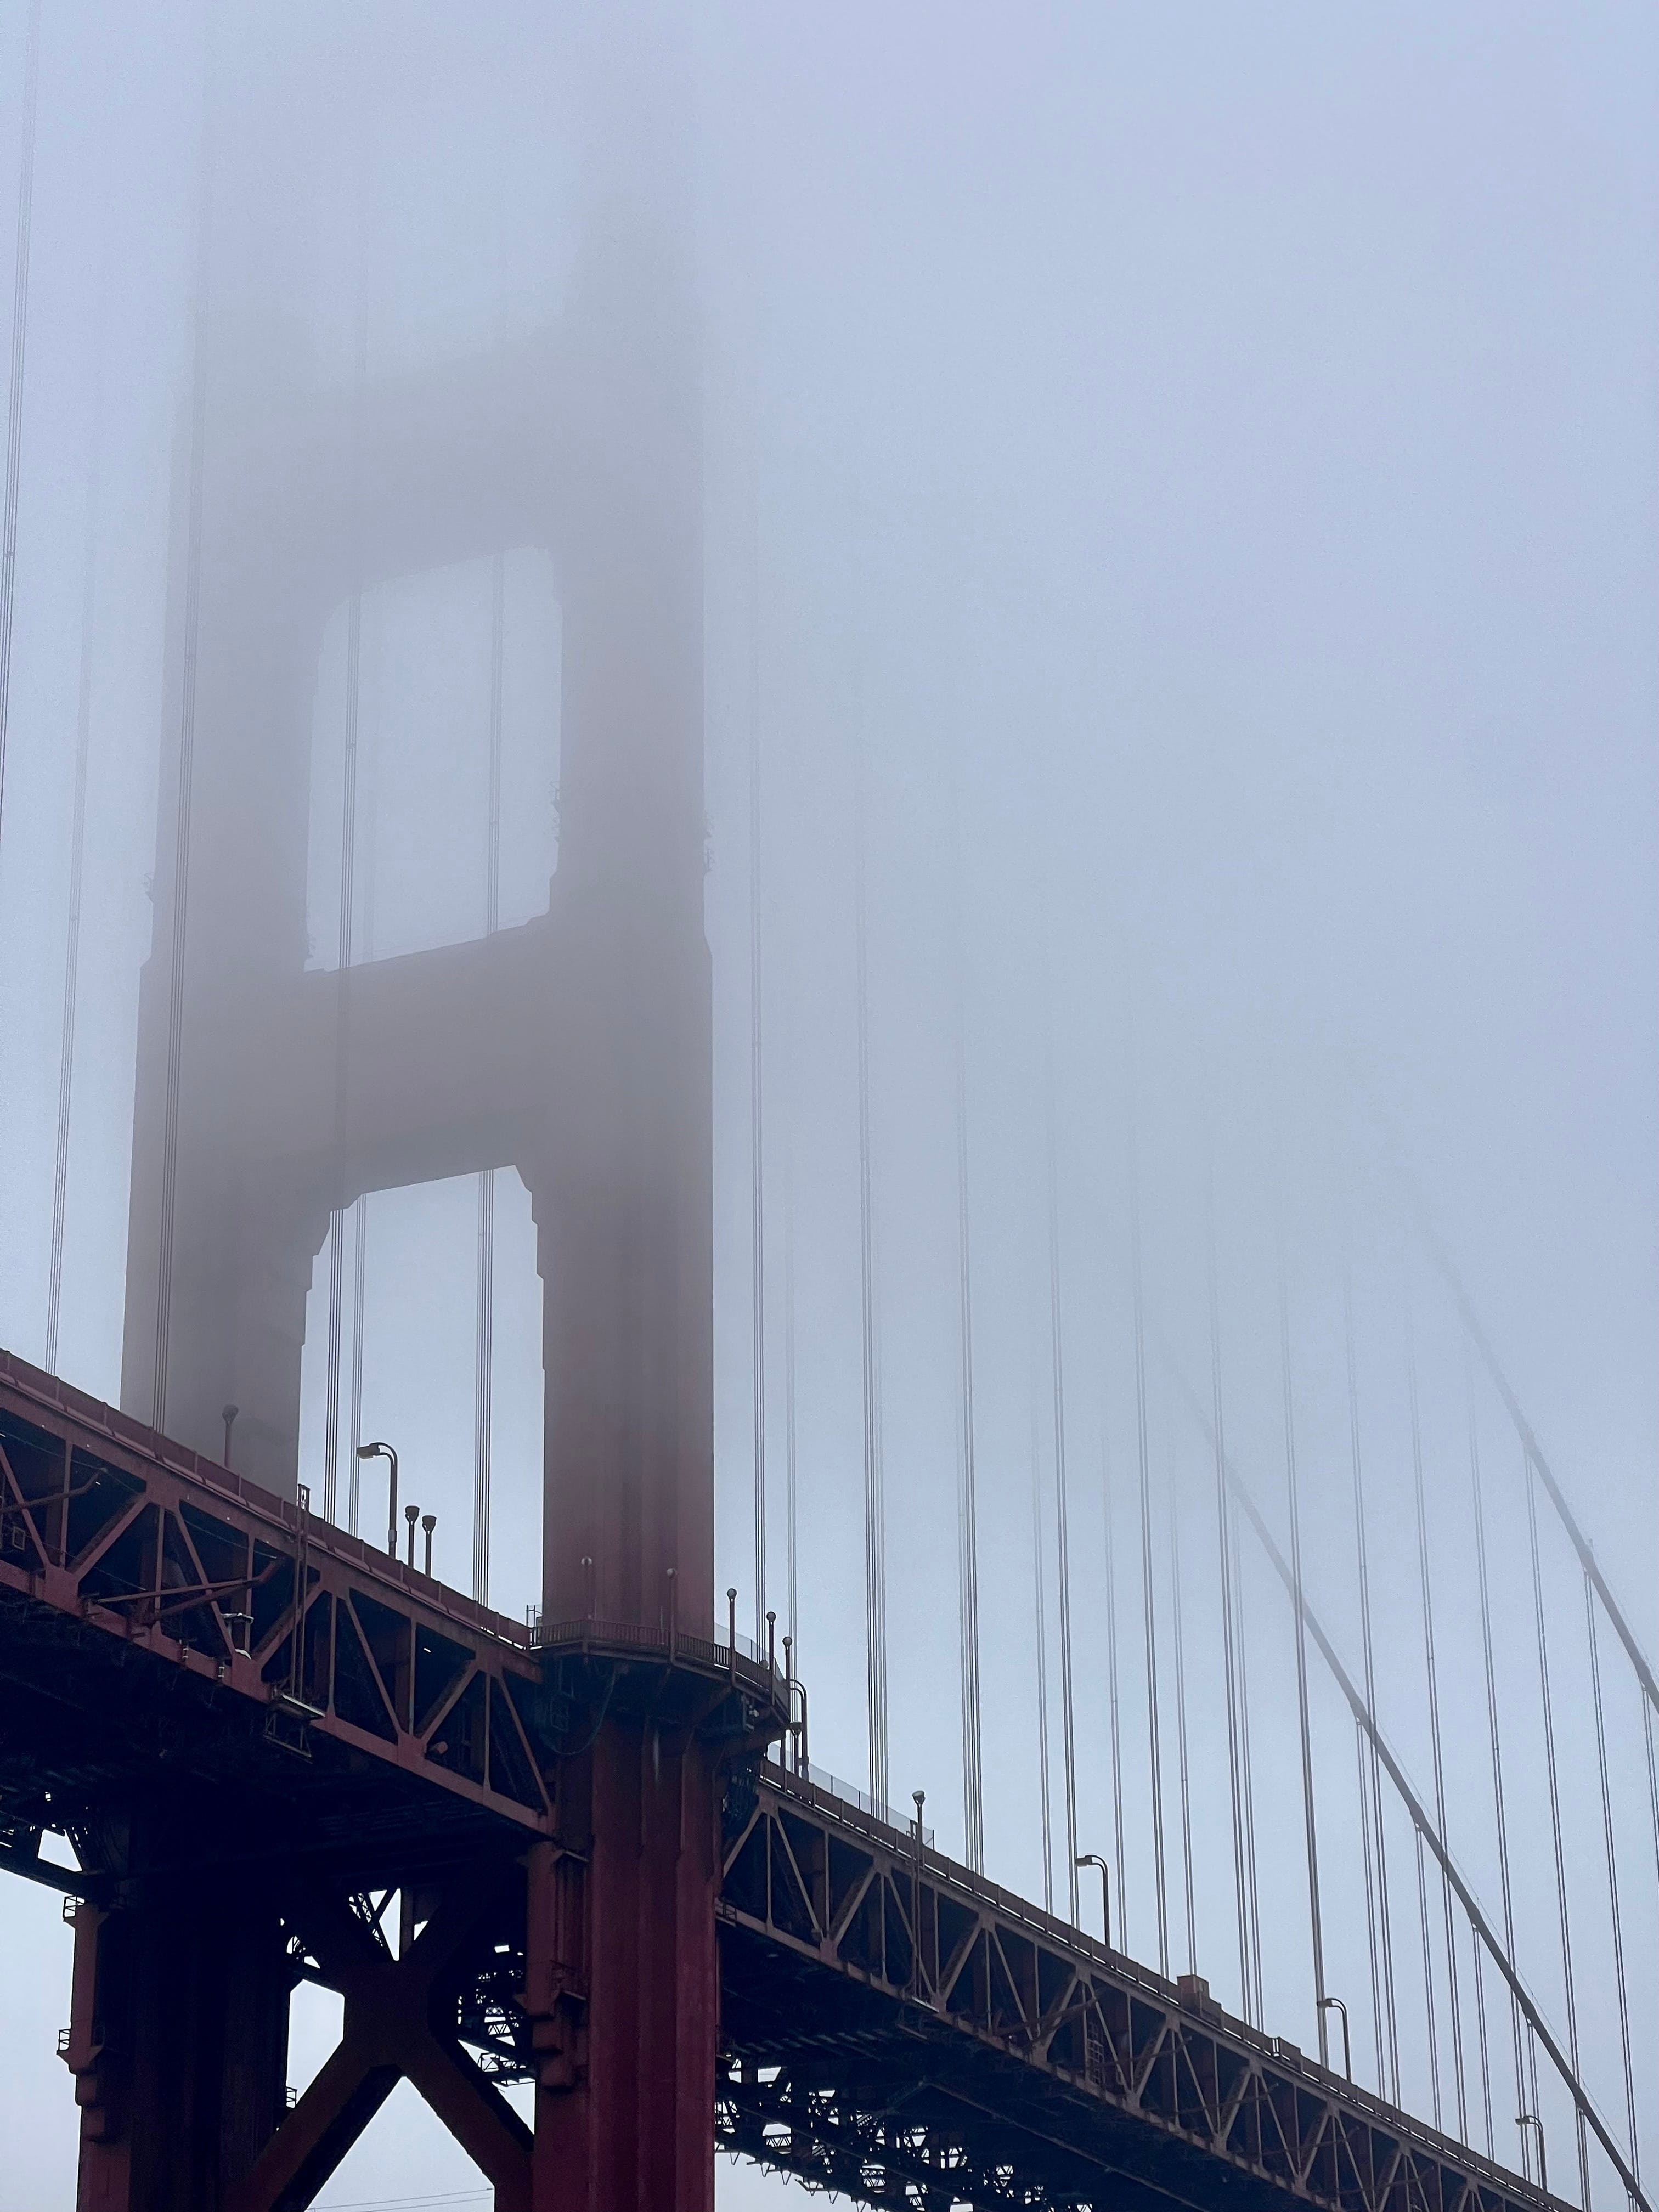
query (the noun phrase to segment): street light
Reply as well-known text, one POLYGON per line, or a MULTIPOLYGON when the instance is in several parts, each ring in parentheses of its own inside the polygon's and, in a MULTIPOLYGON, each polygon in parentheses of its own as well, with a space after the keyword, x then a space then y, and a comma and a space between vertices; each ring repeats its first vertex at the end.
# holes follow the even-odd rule
POLYGON ((398 1465, 397 1451, 391 1444, 381 1439, 358 1446, 357 1455, 360 1462, 383 1456, 389 1462, 390 1478, 387 1553, 395 1562, 397 1556, 397 1538, 398 1465))
POLYGON ((1103 1901, 1103 1942, 1110 1948, 1109 1922, 1109 1898, 1108 1863, 1102 1856, 1093 1853, 1079 1855, 1076 1861, 1077 1867, 1092 1866, 1098 1869, 1101 1876, 1103 1901))
POLYGON ((1352 2080, 1349 2021, 1346 2002, 1339 1996, 1328 1995, 1318 1999, 1318 2007, 1321 2012, 1332 2008, 1338 2009, 1341 2019, 1346 2077, 1352 2083, 1352 2080))
POLYGON ((1536 2132, 1540 2170, 1539 2185, 1540 2190, 1547 2194, 1547 2183, 1544 2131, 1540 2118, 1534 2114, 1524 2112, 1516 2118, 1516 2124, 1522 2133, 1523 2149, 1526 2138, 1526 2130, 1529 2128, 1536 2132))

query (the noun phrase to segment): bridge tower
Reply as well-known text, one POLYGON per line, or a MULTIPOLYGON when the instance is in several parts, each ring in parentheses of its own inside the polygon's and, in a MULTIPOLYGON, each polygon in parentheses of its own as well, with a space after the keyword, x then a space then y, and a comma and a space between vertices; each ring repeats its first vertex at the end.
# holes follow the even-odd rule
MULTIPOLYGON (((574 270, 557 319, 536 334, 437 367, 321 390, 309 379, 283 299, 306 134, 284 131, 222 57, 199 323, 197 416, 180 441, 167 676, 167 713, 151 956, 143 975, 123 1380, 125 1410, 216 1460, 233 1404, 236 1471, 294 1497, 307 1291, 331 1212, 368 1191, 511 1164, 532 1199, 544 1311, 544 1620, 656 1628, 668 1614, 707 1637, 713 1613, 709 971, 703 924, 701 416, 688 227, 688 114, 655 0, 620 11, 606 3, 603 44, 629 65, 593 85, 574 270), (325 625, 343 600, 383 579, 528 546, 551 556, 562 613, 559 858, 546 915, 482 940, 327 973, 307 967, 306 889, 312 699, 325 625)), ((718 1746, 618 1697, 560 1769, 558 1841, 531 1854, 526 1993, 538 2054, 531 2200, 537 2209, 710 2206, 717 1998, 718 1746)), ((137 1966, 122 1977, 133 2045, 150 2052, 124 2114, 84 2134, 81 2204, 147 2212, 240 2204, 235 2178, 276 2125, 286 1994, 257 1879, 217 1876, 106 1921, 137 1966), (247 1960, 230 1972, 212 1963, 233 1919, 247 1960)), ((331 2167, 313 2158, 293 2204, 305 2203, 331 2167)), ((599 66, 591 26, 580 66, 599 66)))

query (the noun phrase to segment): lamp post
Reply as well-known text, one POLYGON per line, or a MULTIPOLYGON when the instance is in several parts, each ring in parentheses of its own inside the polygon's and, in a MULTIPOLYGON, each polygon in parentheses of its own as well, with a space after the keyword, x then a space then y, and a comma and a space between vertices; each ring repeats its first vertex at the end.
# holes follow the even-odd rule
POLYGON ((1103 1943, 1110 1948, 1109 1919, 1109 1895, 1108 1863, 1103 1856, 1095 1853, 1085 1853, 1076 1857, 1077 1867, 1092 1866, 1099 1870, 1102 1884, 1103 1911, 1103 1943))
POLYGON ((397 1555, 397 1540, 398 1465, 397 1451, 391 1444, 381 1439, 358 1446, 357 1457, 361 1462, 381 1456, 388 1461, 390 1474, 387 1555, 395 1561, 397 1555))
POLYGON ((1522 2134, 1523 2150, 1528 2128, 1535 2130, 1539 2163, 1539 2187, 1547 2194, 1547 2181, 1544 2131, 1541 2119, 1535 2114, 1524 2112, 1516 2117, 1516 2124, 1522 2134))
POLYGON ((427 1513, 421 1516, 421 1525, 424 1537, 423 1571, 429 1579, 433 1572, 433 1540, 437 1517, 435 1514, 427 1513))
POLYGON ((1351 2083, 1352 2080, 1349 2023, 1346 2005, 1340 1996, 1327 1995, 1318 1999, 1318 2008, 1322 2012, 1334 2008, 1339 2011, 1341 2019, 1345 2068, 1345 2075, 1351 2083))
POLYGON ((404 1517, 407 1528, 407 1564, 412 1571, 415 1564, 415 1537, 416 1523, 420 1515, 419 1505, 412 1503, 404 1507, 404 1517))

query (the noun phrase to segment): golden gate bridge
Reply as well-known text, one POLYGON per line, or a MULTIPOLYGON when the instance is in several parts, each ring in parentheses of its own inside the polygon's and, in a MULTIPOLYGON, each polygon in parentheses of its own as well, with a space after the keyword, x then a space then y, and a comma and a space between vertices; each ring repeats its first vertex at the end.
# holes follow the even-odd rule
MULTIPOLYGON (((89 737, 82 684, 45 1357, 0 1356, 0 1868, 63 1892, 75 1958, 61 2044, 86 2212, 292 2212, 316 2198, 399 2081, 409 2081, 482 2170, 500 2207, 713 2203, 715 2146, 861 2203, 1024 2207, 1275 2204, 1299 2198, 1334 2212, 1534 2212, 1553 2201, 1646 2207, 1658 1685, 1636 1631, 1405 1171, 1389 1171, 1407 1319, 1378 1351, 1364 1296, 1337 1298, 1340 1482, 1302 1395, 1302 1316, 1279 1259, 1256 1374, 1229 1341, 1212 1220, 1189 1329, 1170 1324, 1129 1135, 1119 1300, 1127 1453, 1084 1468, 1050 1063, 1028 1507, 1034 1710, 1027 1772, 987 1752, 984 1638, 1008 1597, 975 1423, 985 1276, 975 1266, 970 1086, 958 1011, 946 1152, 955 1187, 955 1802, 905 1805, 889 1751, 889 1704, 902 1696, 887 1580, 862 750, 854 775, 861 1613, 867 1768, 858 1787, 815 1758, 791 1380, 783 1450, 769 1455, 764 933, 758 885, 749 922, 753 1571, 745 1591, 714 1571, 713 1017, 706 933, 701 428, 689 118, 672 38, 649 8, 655 57, 585 51, 590 100, 571 275, 558 314, 466 357, 343 380, 306 373, 277 291, 286 196, 313 143, 216 25, 202 144, 189 397, 177 441, 153 939, 140 994, 120 1405, 55 1373, 69 1183, 78 933, 89 737), (358 786, 365 600, 386 580, 466 560, 489 578, 482 933, 428 950, 375 953, 367 930, 358 786), (448 1177, 476 1178, 478 1255, 469 1591, 434 1573, 434 1519, 361 1426, 366 1198, 448 1177), (489 1604, 496 1177, 514 1170, 530 1195, 542 1290, 542 1600, 522 1622, 489 1604), (532 547, 551 564, 561 613, 556 867, 546 908, 518 923, 501 910, 507 560, 532 547), (308 727, 325 636, 344 679, 329 799, 338 900, 321 959, 309 897, 319 772, 308 727), (1040 1803, 1041 1900, 997 1880, 986 1814, 1000 1795, 1040 1803), (289 2017, 303 1984, 343 2002, 338 2046, 297 2095, 288 2091, 289 2017), (1264 1950, 1307 1947, 1307 2000, 1294 2023, 1271 2015, 1264 1950), (307 1321, 325 1329, 319 1466, 302 1431, 307 1321), (1259 1389, 1278 1401, 1271 1465, 1238 1411, 1259 1389), (1178 1425, 1187 1473, 1157 1477, 1158 1438, 1178 1425), (1102 1777, 1106 1826, 1086 1828, 1079 1778, 1102 1777), (1291 1869, 1294 1933, 1263 1892, 1291 1869)), ((8 725, 42 0, 28 16, 0 599, 0 749, 8 725)), ((750 863, 765 848, 759 726, 746 769, 750 863)))

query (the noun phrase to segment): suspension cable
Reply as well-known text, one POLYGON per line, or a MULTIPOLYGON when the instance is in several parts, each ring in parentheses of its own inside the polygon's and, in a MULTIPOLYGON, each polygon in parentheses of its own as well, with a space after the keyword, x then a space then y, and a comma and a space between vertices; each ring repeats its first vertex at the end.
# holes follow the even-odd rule
POLYGON ((1048 1074, 1048 1177, 1051 1351, 1058 1611, 1059 1616, 1063 1769, 1069 1914, 1073 1926, 1079 1925, 1077 1798, 1070 1594, 1067 1481, 1066 1461, 1064 1346, 1058 1195, 1057 1145, 1051 1045, 1048 1074))
POLYGON ((1048 1669, 1042 1467, 1036 1392, 1032 1392, 1030 1449, 1032 1524, 1041 1824, 1044 1908, 1052 1914, 1054 1906, 1050 1784, 1050 1742, 1048 1696, 1048 1669))
MULTIPOLYGON (((1407 1178, 1407 1190, 1431 1258, 1445 1281, 1462 1322, 1467 1340, 1478 1353, 1504 1406, 1526 1456, 1539 1478, 1633 1668, 1649 1708, 1659 1714, 1659 1680, 1599 1568, 1593 1549, 1573 1514, 1474 1310, 1473 1304, 1449 1258, 1429 1224, 1425 1204, 1420 1193, 1407 1178)), ((1659 1798, 1656 1796, 1656 1836, 1659 1839, 1659 1798)))
MULTIPOLYGON (((1492 1784, 1504 1946, 1510 1960, 1516 1956, 1515 1928, 1510 1870, 1499 1717, 1492 1630, 1490 1592, 1486 1538, 1483 1487, 1472 1376, 1468 1374, 1466 1346, 1465 1379, 1468 1421, 1468 1444, 1492 1784)), ((1522 2009, 1512 1988, 1510 2007, 1516 2103, 1524 2103, 1527 2090, 1522 2054, 1522 2009)), ((1522 2154, 1528 2155, 1523 2135, 1522 2154)))
POLYGON ((0 819, 3 814, 13 626, 31 236, 42 0, 32 0, 27 27, 15 242, 3 519, 0 530, 0 819))
MULTIPOLYGON (((1376 1725, 1376 1720, 1304 1595, 1297 1607, 1337 1687, 1375 1744, 1384 1769, 1413 1824, 1450 1880, 1475 1938, 1486 1950, 1510 1990, 1515 2008, 1547 2056, 1575 2106, 1594 2133, 1638 2212, 1653 2210, 1621 2149, 1526 1988, 1516 1967, 1512 1947, 1499 1938, 1451 1857, 1443 1838, 1376 1725)), ((1230 1495, 1248 1518, 1261 1548, 1287 1594, 1296 1601, 1295 1574, 1237 1468, 1228 1461, 1227 1475, 1230 1495)), ((1209 1426, 1200 1403, 1177 1370, 1176 1381, 1188 1407, 1202 1428, 1209 1426)), ((1517 2051, 1516 2087, 1522 2099, 1528 2094, 1517 2051)))
POLYGON ((1279 1257, 1279 1280, 1284 1430, 1291 1565, 1296 1605, 1296 1651, 1298 1711, 1313 1969, 1321 2063, 1328 2064, 1325 1979, 1306 1650, 1287 1285, 1282 1249, 1279 1257))
POLYGON ((1249 1911, 1249 1945, 1255 2021, 1260 2026, 1266 2019, 1262 1965, 1261 1926, 1255 1832, 1248 1667, 1248 1635, 1243 1556, 1235 1511, 1231 1534, 1234 1584, 1233 1608, 1237 1624, 1242 1777, 1249 1911))
MULTIPOLYGON (((974 1343, 967 1091, 965 957, 961 894, 962 870, 960 805, 953 748, 951 778, 954 854, 952 894, 955 972, 954 1072, 959 1301, 958 1610, 965 1853, 967 1863, 976 1873, 983 1869, 983 1803, 974 1376, 974 1343)), ((1069 1660, 1067 1680, 1067 1742, 1071 1741, 1069 1660)), ((1067 1598, 1066 1638, 1069 1651, 1069 1601, 1067 1598)))
POLYGON ((1481 1948, 1478 1939, 1472 1939, 1472 1954, 1486 2150, 1488 2156, 1496 2156, 1491 2067, 1487 2022, 1485 2005, 1481 1948))
MULTIPOLYGON (((1539 1667, 1540 1687, 1554 1858, 1570 2058, 1576 2075, 1579 2070, 1577 2010, 1550 1674, 1535 1505, 1535 1491, 1531 1459, 1522 1451, 1539 1667)), ((1587 2136, 1581 2112, 1576 2117, 1583 2205, 1588 2209, 1590 2203, 1587 2136)))
POLYGON ((1110 1760, 1113 1788, 1113 1838, 1117 1923, 1123 1939, 1119 1948, 1127 1949, 1127 1928, 1126 1863, 1119 1653, 1113 1508, 1114 1492, 1109 1447, 1103 1431, 1101 1460, 1110 1760))
MULTIPOLYGON (((1376 1703, 1365 1512, 1351 1280, 1344 1279, 1345 1345, 1357 1556, 1365 1689, 1368 1705, 1376 1711, 1376 1703)), ((1379 1947, 1383 2008, 1388 2035, 1389 2070, 1393 2102, 1401 2102, 1400 2058, 1387 1860, 1386 1831, 1379 1763, 1368 1742, 1361 1749, 1370 1792, 1376 1844, 1379 1947)))
POLYGON ((176 759, 167 999, 167 1024, 150 1425, 166 1431, 175 1229, 200 612, 208 368, 206 332, 213 187, 217 13, 208 13, 192 309, 191 393, 179 734, 176 759))
MULTIPOLYGON (((488 1604, 489 1585, 493 1428, 493 1353, 496 1170, 489 1166, 479 1172, 477 1192, 477 1225, 473 1513, 471 1575, 473 1598, 480 1604, 488 1604)), ((497 551, 492 562, 489 694, 488 723, 485 875, 485 935, 491 938, 499 931, 505 637, 506 564, 504 553, 497 551)))
POLYGON ((1170 1534, 1171 1558, 1171 1595, 1176 1674, 1176 1713, 1183 1863, 1187 1965, 1189 1975, 1197 1972, 1196 1916, 1184 1652, 1178 1491, 1173 1479, 1170 1486, 1170 1534))
POLYGON ((1214 1213, 1213 1171, 1206 1186, 1206 1243, 1214 1478, 1229 1765, 1230 1796, 1241 1982, 1241 2014, 1250 2020, 1252 1986, 1249 1968, 1249 1924, 1245 1858, 1231 1535, 1231 1516, 1228 1498, 1218 1314, 1218 1292, 1214 1213))
POLYGON ((1438 2033, 1432 1941, 1427 1881, 1426 1859, 1422 1837, 1413 1832, 1429 2072, 1432 2116, 1437 2130, 1443 2127, 1438 2033))
POLYGON ((1632 2167, 1639 2179, 1639 2146, 1635 2085, 1613 1812, 1593 1585, 1586 1575, 1583 1578, 1586 1623, 1607 1871, 1609 1910, 1614 1960, 1630 2153, 1632 2167))
POLYGON ((1373 2042, 1379 2095, 1389 2097, 1387 2060, 1383 2020, 1372 1840, 1372 1818, 1364 1729, 1356 1721, 1356 1748, 1365 1912, 1373 2025, 1373 2042))
POLYGON ((1146 1363, 1142 1255, 1137 1147, 1132 1126, 1130 1139, 1132 1189, 1130 1222, 1140 1522, 1143 1611, 1146 1680, 1149 1764, 1160 1973, 1169 1973, 1169 1933, 1158 1698, 1158 1655, 1146 1363))
POLYGON ((866 1697, 871 1796, 878 1807, 887 1802, 887 1713, 884 1512, 881 1448, 872 1185, 867 938, 866 781, 865 750, 861 735, 855 757, 856 959, 859 1105, 860 1267, 866 1631, 866 1697))
POLYGON ((96 605, 98 524, 100 507, 107 266, 100 284, 91 448, 88 479, 67 922, 44 1364, 49 1373, 58 1372, 59 1330, 78 993, 78 974, 96 605))
POLYGON ((787 1609, 794 1670, 799 1674, 801 1638, 798 1582, 799 1533, 796 1407, 796 1361, 793 1152, 791 1118, 785 1116, 785 1212, 783 1245, 784 1407, 787 1609))
MULTIPOLYGON (((768 1575, 765 1321, 762 818, 759 647, 760 583, 758 499, 751 492, 748 796, 749 799, 750 1164, 751 1235, 751 1417, 753 1502, 755 1638, 757 1650, 764 1648, 768 1575)), ((862 972, 862 882, 860 878, 860 969, 862 972)))
MULTIPOLYGON (((350 979, 354 961, 353 927, 356 866, 356 818, 362 594, 354 589, 348 607, 344 736, 342 783, 342 816, 336 984, 335 1082, 333 1139, 335 1175, 343 1179, 349 1079, 350 979)), ((343 1189, 337 1188, 329 1227, 329 1285, 323 1516, 331 1522, 336 1518, 341 1387, 341 1352, 344 1258, 343 1189)), ((359 388, 362 379, 360 344, 359 388)))
MULTIPOLYGON (((1444 1780, 1423 1459, 1420 1407, 1413 1322, 1408 1308, 1407 1317, 1407 1359, 1416 1525, 1425 1676, 1428 1698, 1437 1825, 1443 1834, 1447 1827, 1444 1780)), ((1455 1941, 1455 1924, 1450 1882, 1442 1872, 1442 1887, 1454 2073, 1460 2138, 1468 2142, 1469 2131, 1455 1941)))

